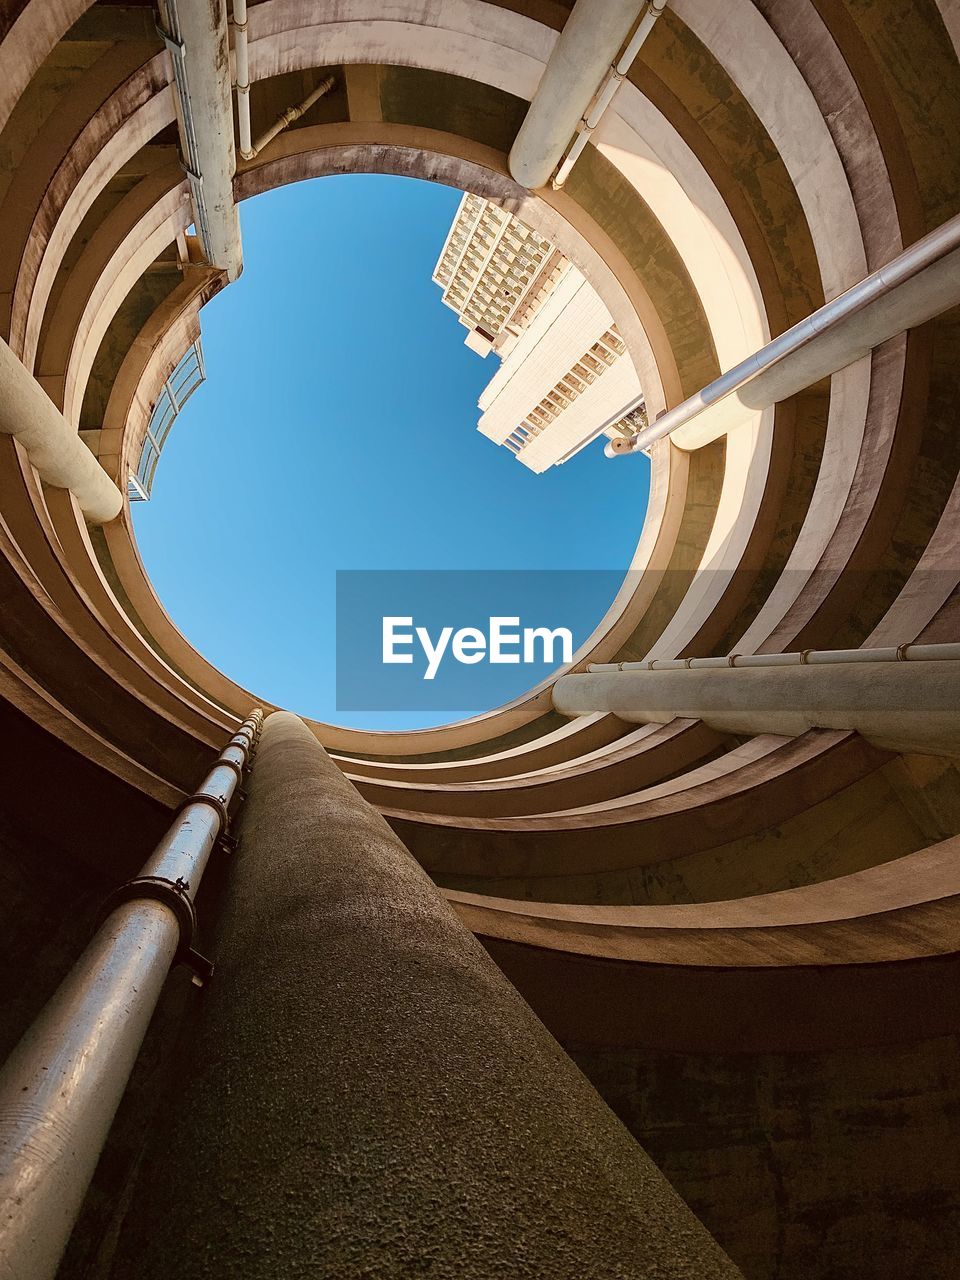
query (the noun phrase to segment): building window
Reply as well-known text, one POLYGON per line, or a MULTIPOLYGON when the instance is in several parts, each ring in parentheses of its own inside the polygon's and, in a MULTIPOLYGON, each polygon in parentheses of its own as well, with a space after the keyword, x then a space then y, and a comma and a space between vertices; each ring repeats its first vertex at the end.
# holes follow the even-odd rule
POLYGON ((205 368, 199 340, 187 349, 165 382, 151 414, 136 471, 128 477, 128 497, 131 502, 149 500, 157 463, 174 421, 188 399, 205 379, 205 368))

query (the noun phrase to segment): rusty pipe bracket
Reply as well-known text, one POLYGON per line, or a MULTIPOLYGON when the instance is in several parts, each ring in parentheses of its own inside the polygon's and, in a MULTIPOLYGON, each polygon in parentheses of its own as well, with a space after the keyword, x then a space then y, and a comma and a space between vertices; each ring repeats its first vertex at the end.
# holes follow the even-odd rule
POLYGON ((239 837, 229 833, 228 831, 224 831, 221 835, 219 841, 220 846, 230 853, 236 853, 239 847, 239 837))
POLYGON ((179 931, 179 942, 173 963, 183 963, 193 970, 195 984, 202 985, 213 974, 213 964, 193 948, 197 930, 197 917, 194 904, 189 894, 189 883, 181 877, 174 881, 164 877, 147 875, 136 877, 118 886, 107 898, 101 908, 97 927, 118 907, 128 902, 140 900, 158 901, 170 908, 176 918, 179 931))

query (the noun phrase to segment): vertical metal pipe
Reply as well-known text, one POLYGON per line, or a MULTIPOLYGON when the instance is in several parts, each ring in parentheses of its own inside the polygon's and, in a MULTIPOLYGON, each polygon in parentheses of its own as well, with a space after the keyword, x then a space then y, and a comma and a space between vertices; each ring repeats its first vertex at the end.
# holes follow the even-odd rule
POLYGON ((592 106, 584 116, 580 129, 551 184, 554 189, 560 189, 564 184, 576 162, 599 124, 603 115, 615 97, 642 45, 666 7, 666 0, 650 0, 648 5, 626 49, 615 65, 611 66, 592 106))
POLYGON ((494 1276, 588 1277, 640 1276, 670 1280, 743 1280, 449 907, 427 875, 295 715, 275 713, 266 721, 242 821, 244 849, 231 877, 218 944, 223 960, 222 980, 213 984, 182 1071, 183 1089, 133 1188, 109 1268, 112 1280, 226 1280, 304 1275, 345 1280, 418 1274, 486 1280, 494 1276))
POLYGON ((235 79, 236 88, 240 154, 245 159, 253 158, 251 135, 250 94, 247 19, 247 7, 246 0, 233 0, 232 22, 234 29, 235 79))
POLYGON ((212 849, 224 829, 228 809, 262 724, 262 713, 255 711, 225 748, 198 791, 187 801, 137 878, 111 896, 104 921, 89 946, 14 1051, 0 1075, 0 1275, 21 1280, 46 1280, 55 1274, 171 964, 178 957, 191 958, 193 898, 212 849))

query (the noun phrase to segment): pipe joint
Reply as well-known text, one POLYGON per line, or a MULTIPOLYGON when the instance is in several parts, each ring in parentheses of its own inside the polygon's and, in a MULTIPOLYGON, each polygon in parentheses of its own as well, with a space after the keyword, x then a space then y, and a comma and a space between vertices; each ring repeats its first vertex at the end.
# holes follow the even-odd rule
MULTIPOLYGON (((229 824, 229 817, 226 803, 222 797, 209 793, 199 792, 185 798, 183 802, 178 806, 174 816, 178 816, 191 806, 197 804, 206 805, 214 809, 220 820, 220 831, 226 830, 229 824)), ((225 765, 235 771, 237 766, 231 761, 217 760, 217 766, 225 765)))
MULTIPOLYGON (((222 756, 218 759, 217 764, 229 768, 236 774, 239 784, 243 782, 244 766, 240 763, 234 760, 222 756)), ((238 750, 242 750, 238 743, 237 745, 238 750)))
POLYGON ((147 875, 136 877, 122 884, 110 894, 104 903, 97 924, 98 929, 116 909, 126 903, 140 900, 157 901, 168 907, 176 918, 179 931, 179 941, 173 962, 186 964, 193 972, 193 979, 196 985, 203 985, 212 975, 214 966, 211 961, 200 954, 194 947, 198 927, 196 911, 190 892, 190 883, 181 877, 174 881, 165 877, 147 875))

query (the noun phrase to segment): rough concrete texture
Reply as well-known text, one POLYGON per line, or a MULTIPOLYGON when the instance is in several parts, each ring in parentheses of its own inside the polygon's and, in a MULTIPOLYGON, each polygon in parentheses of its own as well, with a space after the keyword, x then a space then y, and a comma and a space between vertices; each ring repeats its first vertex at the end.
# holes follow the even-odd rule
POLYGON ((324 1277, 583 1277, 715 1278, 740 1275, 451 911, 385 823, 345 780, 298 717, 276 712, 266 723, 241 827, 241 848, 228 893, 216 953, 218 968, 168 1117, 145 1160, 111 1272, 112 1277, 324 1277))
POLYGON ((571 1049, 577 1062, 632 1132, 638 1133, 664 1173, 713 1231, 750 1280, 956 1280, 960 1250, 960 1056, 955 1035, 925 1041, 827 1053, 680 1055, 633 1049, 571 1049))

